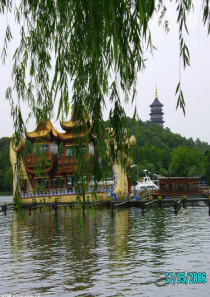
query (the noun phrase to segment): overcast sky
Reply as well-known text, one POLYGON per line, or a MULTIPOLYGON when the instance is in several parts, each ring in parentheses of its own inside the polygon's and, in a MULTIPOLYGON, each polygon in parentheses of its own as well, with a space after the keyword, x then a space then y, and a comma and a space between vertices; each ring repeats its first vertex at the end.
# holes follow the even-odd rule
MULTIPOLYGON (((153 20, 150 25, 153 38, 153 44, 158 50, 154 52, 153 56, 149 53, 144 54, 147 59, 145 71, 138 74, 137 96, 133 106, 130 104, 123 104, 127 115, 132 117, 135 105, 136 105, 139 118, 145 121, 150 120, 150 110, 149 105, 155 100, 155 88, 157 83, 157 88, 159 101, 163 104, 164 120, 164 127, 168 127, 173 133, 177 133, 188 138, 192 137, 195 141, 197 137, 202 141, 210 142, 210 77, 209 73, 210 61, 210 37, 207 36, 207 29, 202 26, 202 8, 198 0, 196 2, 195 12, 190 15, 188 20, 189 36, 185 37, 191 56, 191 66, 185 70, 181 67, 182 88, 184 93, 186 105, 186 116, 184 116, 181 109, 176 110, 177 97, 175 97, 175 92, 179 77, 179 42, 178 27, 176 23, 176 12, 173 8, 173 4, 169 3, 167 19, 169 20, 169 26, 171 30, 169 34, 164 33, 163 28, 157 26, 157 19, 153 20)), ((5 66, 0 63, 0 94, 1 98, 0 113, 0 138, 4 136, 11 136, 14 131, 12 119, 10 116, 10 108, 9 104, 5 99, 5 92, 8 85, 13 85, 10 74, 12 70, 12 63, 11 59, 18 44, 18 39, 19 29, 13 25, 13 35, 14 39, 8 52, 8 58, 5 66)), ((5 29, 7 22, 13 23, 10 16, 0 16, 0 53, 2 50, 3 41, 5 29)), ((110 106, 107 102, 107 110, 104 110, 104 119, 108 118, 110 106)), ((59 122, 53 119, 52 122, 57 130, 61 131, 59 122)), ((28 130, 30 131, 35 129, 35 120, 30 123, 28 130)), ((23 112, 28 112, 26 107, 23 112)))

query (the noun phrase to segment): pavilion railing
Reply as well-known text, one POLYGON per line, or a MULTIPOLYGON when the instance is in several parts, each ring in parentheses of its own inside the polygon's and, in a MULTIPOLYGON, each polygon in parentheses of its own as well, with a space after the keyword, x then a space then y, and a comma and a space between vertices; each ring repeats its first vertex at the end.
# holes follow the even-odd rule
MULTIPOLYGON (((28 198, 35 197, 33 198, 40 197, 58 196, 67 195, 71 195, 76 194, 76 192, 75 187, 72 187, 68 188, 62 188, 64 189, 59 188, 48 190, 41 190, 32 192, 28 191, 21 192, 21 198, 28 198)), ((110 191, 114 191, 114 185, 110 185, 106 187, 104 186, 100 186, 94 189, 92 188, 94 187, 88 187, 88 188, 86 193, 92 194, 95 190, 96 193, 105 193, 110 191)))

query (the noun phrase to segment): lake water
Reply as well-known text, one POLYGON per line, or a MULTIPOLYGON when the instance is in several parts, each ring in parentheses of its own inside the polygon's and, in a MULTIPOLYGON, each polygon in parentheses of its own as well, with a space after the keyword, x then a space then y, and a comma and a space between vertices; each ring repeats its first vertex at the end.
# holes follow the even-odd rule
MULTIPOLYGON (((175 214, 172 207, 153 207, 148 209, 143 213, 141 209, 135 208, 112 210, 108 209, 90 210, 83 216, 79 210, 59 208, 57 213, 52 209, 33 209, 30 216, 28 210, 24 210, 25 223, 17 220, 17 214, 12 208, 8 208, 6 216, 0 211, 0 296, 20 295, 43 296, 168 296, 210 297, 210 219, 207 208, 203 203, 199 206, 182 208, 175 214), (165 272, 186 272, 206 272, 206 284, 184 284, 175 282, 175 284, 165 284, 165 272)), ((5 201, 12 201, 12 197, 0 197, 0 204, 5 201)))

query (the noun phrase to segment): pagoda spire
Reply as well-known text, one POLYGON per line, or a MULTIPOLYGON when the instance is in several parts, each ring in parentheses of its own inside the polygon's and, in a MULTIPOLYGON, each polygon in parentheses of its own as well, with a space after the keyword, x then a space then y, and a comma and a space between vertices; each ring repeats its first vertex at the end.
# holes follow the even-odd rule
POLYGON ((155 91, 155 99, 158 99, 157 90, 157 84, 156 82, 155 91))

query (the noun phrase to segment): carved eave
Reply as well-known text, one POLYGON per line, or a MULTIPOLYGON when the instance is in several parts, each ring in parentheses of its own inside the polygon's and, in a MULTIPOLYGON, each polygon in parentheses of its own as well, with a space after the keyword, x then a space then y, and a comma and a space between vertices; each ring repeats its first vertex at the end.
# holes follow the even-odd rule
MULTIPOLYGON (((61 121, 60 120, 60 124, 63 130, 67 131, 68 130, 73 130, 73 128, 82 126, 82 123, 76 120, 75 121, 71 119, 71 120, 65 122, 61 121)), ((88 118, 86 121, 86 123, 88 128, 90 129, 92 128, 92 124, 88 118)))
MULTIPOLYGON (((82 138, 86 136, 86 134, 82 132, 78 133, 67 133, 69 132, 63 133, 59 133, 59 131, 57 136, 58 140, 65 142, 73 142, 77 137, 82 138)), ((91 133, 89 133, 89 137, 90 141, 94 141, 96 140, 96 136, 95 136, 91 133)))
POLYGON ((58 135, 58 139, 62 141, 66 141, 70 140, 71 141, 78 137, 84 137, 85 135, 85 134, 81 132, 79 133, 67 133, 69 132, 63 133, 59 133, 58 131, 57 137, 58 135))
MULTIPOLYGON (((44 174, 49 173, 53 168, 54 170, 53 165, 51 165, 51 166, 45 169, 46 170, 41 173, 44 174)), ((35 170, 34 169, 30 169, 26 167, 26 170, 28 174, 35 174, 35 170)))
MULTIPOLYGON (((71 120, 65 122, 61 121, 60 122, 62 129, 66 131, 65 133, 61 133, 57 132, 58 138, 59 140, 64 141, 72 141, 76 139, 78 137, 84 137, 85 135, 85 134, 82 130, 82 123, 76 120, 71 120)), ((92 134, 92 127, 93 127, 92 123, 87 117, 86 122, 86 124, 89 131, 89 139, 94 140, 96 139, 96 136, 92 134)))
POLYGON ((161 111, 153 111, 149 114, 150 116, 155 115, 163 115, 165 114, 161 111))
POLYGON ((75 125, 75 123, 71 120, 65 122, 61 121, 60 120, 60 124, 62 128, 62 129, 66 131, 66 130, 73 129, 75 125))

